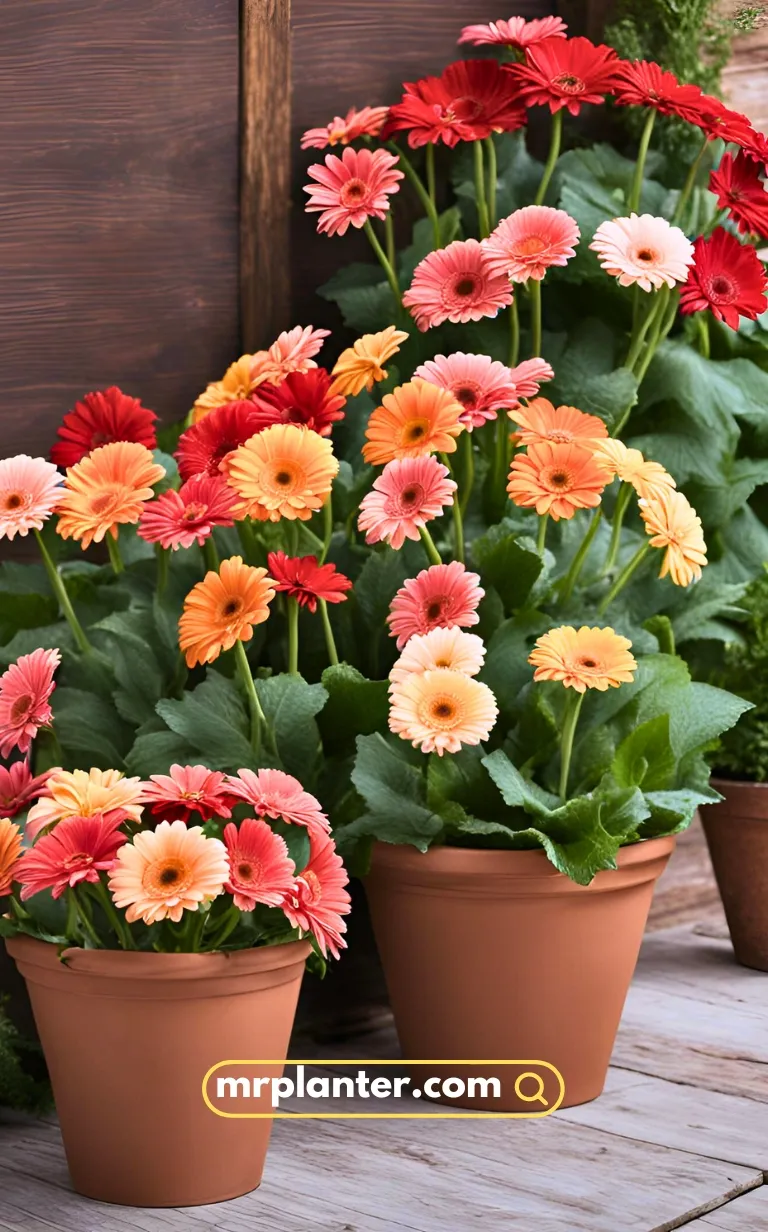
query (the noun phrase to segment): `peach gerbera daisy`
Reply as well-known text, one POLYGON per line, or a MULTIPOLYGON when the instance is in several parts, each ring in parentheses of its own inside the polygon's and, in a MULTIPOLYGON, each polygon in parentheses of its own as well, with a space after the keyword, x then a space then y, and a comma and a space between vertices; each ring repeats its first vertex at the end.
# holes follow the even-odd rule
POLYGON ((203 580, 195 585, 186 597, 179 623, 179 644, 189 667, 214 661, 222 651, 230 650, 236 642, 251 640, 254 626, 265 621, 269 614, 269 605, 275 594, 265 568, 245 565, 241 557, 235 556, 221 562, 219 573, 210 570, 203 580))
POLYGON ((528 445, 547 441, 564 444, 573 442, 583 444, 608 436, 607 427, 601 419, 571 406, 563 405, 556 408, 550 401, 541 396, 530 401, 526 407, 518 406, 509 411, 509 417, 522 429, 514 435, 519 444, 528 445))
POLYGON ((0 899, 10 894, 12 882, 15 878, 15 873, 22 850, 21 832, 18 826, 7 818, 0 818, 0 899))
POLYGON ((693 581, 701 578, 702 569, 707 563, 707 550, 700 519, 684 494, 674 489, 662 487, 651 497, 639 501, 640 513, 645 523, 651 546, 666 549, 659 576, 663 578, 668 574, 676 585, 686 587, 693 581))
POLYGON ((435 452, 448 453, 456 451, 456 438, 463 429, 462 421, 463 407, 449 392, 423 380, 413 380, 396 388, 392 393, 385 395, 380 406, 371 414, 365 434, 368 442, 363 448, 363 456, 366 462, 378 465, 400 458, 424 456, 435 452))
POLYGON ((671 224, 664 218, 647 214, 639 215, 632 213, 628 218, 624 217, 605 222, 599 226, 589 247, 598 254, 602 268, 617 278, 621 286, 637 285, 643 290, 649 292, 664 285, 671 287, 687 280, 689 267, 694 263, 694 248, 681 229, 671 224))
POLYGON ((296 326, 288 331, 283 331, 267 351, 261 351, 251 356, 250 381, 251 390, 265 383, 278 384, 293 373, 305 373, 318 366, 313 358, 322 348, 325 338, 331 334, 329 330, 317 329, 310 325, 306 327, 296 326))
POLYGON ((141 444, 133 442, 115 442, 97 448, 66 472, 65 490, 59 503, 57 531, 62 538, 74 538, 86 549, 93 542, 101 542, 108 533, 117 538, 119 524, 134 524, 138 522, 144 509, 144 503, 153 497, 153 486, 165 476, 165 468, 155 463, 151 451, 141 444))
POLYGON ((239 827, 230 822, 224 829, 223 835, 231 870, 224 890, 233 895, 235 905, 242 911, 253 911, 258 903, 274 907, 281 906, 285 895, 295 887, 295 866, 284 839, 272 830, 268 823, 262 819, 249 818, 242 821, 239 827))
POLYGON ((593 508, 600 504, 601 494, 608 481, 607 472, 596 461, 590 449, 575 443, 556 443, 545 441, 530 445, 527 453, 518 453, 512 462, 507 491, 514 503, 522 507, 534 507, 539 515, 549 514, 554 521, 571 518, 578 508, 593 508))
POLYGON ((396 354, 409 335, 393 326, 389 326, 376 334, 367 334, 356 340, 353 345, 342 352, 332 370, 333 381, 330 392, 348 397, 357 395, 364 389, 372 391, 374 384, 387 378, 387 372, 383 365, 396 354))
POLYGON ((462 405, 461 422, 469 432, 495 418, 499 409, 512 407, 517 404, 519 393, 510 369, 504 364, 485 355, 457 352, 447 356, 438 355, 420 365, 414 372, 414 379, 422 379, 447 391, 462 405))
POLYGON ((230 873, 226 847, 219 839, 206 837, 201 826, 188 828, 183 821, 178 820, 171 823, 164 821, 154 830, 137 833, 131 842, 122 846, 117 852, 114 865, 109 874, 109 888, 116 907, 126 910, 126 921, 132 923, 141 920, 148 925, 166 919, 179 923, 185 910, 196 911, 201 903, 209 902, 221 893, 230 873))
POLYGON ((39 530, 57 507, 61 494, 62 476, 54 465, 42 458, 34 458, 24 454, 0 460, 0 539, 5 538, 12 540, 16 535, 26 536, 30 529, 39 530))
POLYGON ((444 322, 462 323, 497 316, 498 310, 512 303, 512 292, 507 276, 493 273, 484 249, 478 240, 470 239, 465 241, 455 241, 443 248, 432 252, 417 265, 410 288, 403 295, 402 304, 410 309, 419 329, 423 332, 444 322))
POLYGON ((240 401, 246 399, 260 381, 252 379, 252 371, 257 355, 246 354, 230 365, 222 379, 208 384, 204 392, 198 396, 192 408, 191 419, 194 424, 206 416, 210 411, 234 401, 240 401))
POLYGON ((630 651, 632 644, 630 640, 618 634, 611 628, 563 626, 552 630, 538 638, 528 660, 535 668, 534 681, 558 681, 582 694, 589 688, 603 691, 633 680, 637 664, 630 651))
POLYGON ((127 778, 119 771, 112 769, 104 770, 93 768, 89 771, 78 769, 71 772, 59 769, 54 770, 46 784, 47 796, 41 799, 30 809, 25 826, 25 835, 32 840, 45 828, 73 816, 87 817, 100 814, 106 822, 125 821, 140 823, 142 815, 142 786, 140 778, 127 778))
POLYGON ((370 544, 385 541, 394 549, 401 548, 406 538, 416 541, 420 538, 419 528, 443 513, 445 507, 452 506, 457 485, 449 476, 448 468, 430 456, 418 458, 393 459, 374 482, 373 489, 362 499, 358 521, 359 530, 366 532, 366 542, 370 544))
POLYGON ((476 676, 482 668, 485 656, 485 647, 481 638, 455 626, 450 628, 438 627, 424 634, 417 634, 410 638, 399 658, 390 671, 389 679, 394 684, 400 683, 415 673, 442 668, 460 672, 468 676, 476 676))
POLYGON ((308 129, 301 136, 301 149, 315 148, 322 149, 339 144, 346 145, 362 136, 377 136, 383 126, 389 110, 387 106, 374 107, 366 106, 361 109, 350 108, 345 117, 335 116, 326 126, 308 129))
POLYGON ((530 205, 517 210, 502 221, 482 244, 492 273, 505 275, 513 282, 525 282, 529 279, 541 280, 551 266, 564 266, 575 254, 575 246, 580 236, 580 230, 574 219, 563 210, 543 205, 530 205))
POLYGON ((347 145, 341 158, 331 154, 325 156, 324 163, 312 164, 307 171, 312 183, 303 188, 310 195, 304 211, 320 213, 317 229, 320 233, 344 235, 350 226, 361 229, 370 218, 384 219, 390 207, 389 196, 399 190, 404 173, 397 168, 398 157, 381 148, 356 150, 347 145))
POLYGON ((640 450, 628 447, 618 439, 611 437, 594 442, 594 454, 599 463, 606 466, 611 478, 616 477, 621 481, 631 484, 640 498, 651 498, 657 495, 660 488, 675 488, 676 484, 674 479, 660 463, 645 459, 640 450))
POLYGON ((435 752, 441 757, 445 752, 458 753, 463 745, 476 745, 488 738, 498 714, 495 698, 488 686, 460 672, 444 667, 411 675, 391 687, 389 723, 390 730, 426 753, 435 752))
POLYGON ((330 491, 339 467, 330 442, 314 431, 292 424, 279 423, 270 426, 250 439, 227 456, 224 465, 230 484, 246 504, 246 515, 259 520, 276 522, 283 518, 306 521, 321 508, 330 491))

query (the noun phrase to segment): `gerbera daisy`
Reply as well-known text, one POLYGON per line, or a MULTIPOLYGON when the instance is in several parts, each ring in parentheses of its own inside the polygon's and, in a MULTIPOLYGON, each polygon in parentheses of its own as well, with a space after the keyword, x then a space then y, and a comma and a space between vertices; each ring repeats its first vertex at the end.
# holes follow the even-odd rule
POLYGON ((619 81, 614 90, 616 104, 649 107, 664 115, 674 115, 686 121, 696 123, 701 111, 702 92, 697 85, 680 83, 672 72, 666 71, 653 61, 621 61, 618 69, 619 81))
POLYGON ((29 805, 31 801, 48 794, 46 785, 54 770, 48 770, 37 776, 33 776, 28 760, 14 762, 10 767, 0 767, 0 818, 15 816, 29 805))
POLYGON ((236 494, 227 484, 223 477, 215 478, 204 473, 191 477, 178 491, 170 489, 146 505, 139 522, 138 533, 146 542, 159 543, 164 549, 190 548, 195 542, 200 546, 210 537, 215 526, 230 527, 234 524, 234 514, 240 503, 236 494))
POLYGON ((313 148, 322 149, 339 144, 346 145, 362 136, 374 137, 378 135, 387 117, 388 109, 385 105, 377 107, 365 107, 359 110, 351 107, 344 118, 336 116, 325 127, 308 129, 301 137, 301 149, 313 148))
POLYGON ((263 769, 256 772, 242 768, 236 776, 228 776, 227 783, 231 795, 252 805, 258 814, 276 820, 281 819, 289 823, 326 831, 330 828, 328 820, 317 799, 305 790, 297 779, 282 771, 274 769, 263 769))
POLYGON ((84 882, 99 883, 101 872, 113 869, 117 851, 125 844, 126 836, 119 829, 120 822, 107 822, 99 815, 85 817, 74 816, 61 821, 52 832, 39 838, 35 845, 24 853, 17 867, 15 876, 22 886, 21 901, 49 888, 55 900, 69 888, 73 888, 84 882))
POLYGON ((564 266, 575 254, 575 246, 580 236, 580 230, 574 219, 563 210, 541 205, 530 205, 518 210, 502 220, 483 244, 491 273, 507 275, 512 282, 525 282, 529 279, 542 280, 550 266, 564 266))
POLYGON ((61 497, 63 478, 52 464, 41 458, 35 458, 24 454, 0 460, 0 539, 5 538, 11 540, 17 535, 26 536, 31 528, 39 530, 57 507, 61 497))
POLYGON ((551 402, 541 396, 530 401, 526 407, 518 406, 509 412, 509 416, 521 429, 514 435, 518 443, 525 446, 545 441, 563 444, 571 443, 586 444, 608 436, 608 430, 603 421, 596 416, 585 413, 575 407, 564 405, 555 408, 551 402))
POLYGON ((252 518, 276 522, 283 518, 306 521, 321 508, 329 494, 339 466, 329 441, 311 430, 291 424, 276 424, 266 429, 233 452, 226 460, 226 470, 230 484, 247 504, 246 513, 252 518))
POLYGON ((515 367, 510 369, 510 376, 515 385, 518 398, 523 397, 527 399, 533 398, 538 394, 541 383, 548 382, 554 378, 554 371, 548 362, 539 357, 535 357, 521 362, 515 367))
POLYGON ((141 784, 142 800, 150 806, 151 814, 182 820, 187 824, 192 814, 197 813, 204 823, 214 817, 228 818, 232 815, 229 806, 231 795, 227 788, 224 772, 213 771, 203 765, 186 766, 172 764, 169 775, 151 775, 149 781, 141 784))
POLYGON ((666 219, 648 214, 638 215, 633 213, 627 218, 619 218, 605 222, 599 226, 589 247, 598 254, 602 268, 616 277, 621 286, 637 285, 643 290, 649 292, 664 285, 674 287, 676 283, 685 281, 694 258, 693 245, 679 228, 670 224, 666 219))
POLYGON ((142 816, 142 791, 140 778, 126 778, 118 770, 93 768, 88 772, 78 769, 72 772, 58 769, 54 770, 46 785, 46 795, 30 809, 25 826, 25 835, 33 840, 42 830, 69 817, 101 815, 105 823, 129 821, 138 824, 142 816))
POLYGON ((691 314, 709 309, 716 318, 724 322, 734 330, 738 329, 740 317, 753 320, 768 308, 766 296, 767 283, 765 269, 752 246, 741 244, 734 235, 719 226, 709 239, 699 236, 694 243, 694 263, 688 274, 688 280, 681 290, 680 309, 681 314, 691 314))
POLYGON ((630 640, 618 634, 611 628, 562 626, 551 630, 538 638, 528 660, 535 668, 534 681, 558 681, 582 694, 588 689, 603 691, 633 680, 638 665, 630 652, 632 644, 630 640))
POLYGON ((295 889, 295 868, 284 839, 273 831, 264 819, 244 819, 238 828, 233 822, 225 827, 223 835, 229 861, 230 874, 223 889, 233 895, 235 906, 242 911, 253 911, 258 903, 274 907, 281 906, 286 895, 295 889))
POLYGON ((474 626, 479 622, 477 608, 485 593, 480 586, 480 576, 467 570, 462 562, 454 561, 447 564, 432 566, 420 572, 416 578, 408 579, 393 598, 387 620, 390 627, 390 636, 397 637, 397 647, 400 651, 413 635, 426 633, 439 626, 445 628, 474 626))
POLYGON ((501 20, 485 24, 470 25, 463 28, 458 42, 476 45, 501 45, 520 49, 524 49, 548 38, 565 38, 567 29, 565 22, 558 16, 550 16, 529 20, 516 15, 508 20, 501 20))
POLYGON ((0 899, 10 894, 13 881, 17 878, 18 866, 22 848, 20 829, 15 823, 11 822, 7 816, 3 816, 0 820, 0 899))
POLYGON ((210 383, 194 403, 191 414, 192 423, 196 423, 218 407, 248 398, 258 383, 258 379, 252 379, 252 372, 257 355, 245 354, 229 366, 222 380, 210 383))
POLYGON ((175 454, 181 478, 186 481, 197 475, 222 476, 223 464, 228 455, 260 431, 261 422, 256 405, 251 398, 232 402, 215 409, 182 433, 175 454))
POLYGON ((0 756, 7 757, 16 748, 23 753, 28 750, 39 729, 50 724, 53 716, 49 701, 55 687, 54 674, 61 661, 59 649, 37 650, 19 657, 0 677, 0 756))
POLYGON ((152 451, 156 446, 155 424, 158 418, 154 412, 142 406, 140 400, 125 394, 116 385, 101 391, 89 393, 66 414, 57 434, 59 439, 51 451, 51 460, 63 469, 73 466, 97 447, 110 443, 124 441, 138 443, 152 451))
POLYGON ((109 887, 116 907, 126 909, 126 921, 132 923, 140 919, 149 925, 167 918, 176 923, 180 921, 184 910, 196 911, 201 903, 209 902, 221 893, 230 873, 226 847, 217 838, 207 838, 200 826, 188 828, 180 819, 170 823, 163 820, 154 831, 138 832, 131 842, 120 847, 109 877, 109 887))
POLYGON ((718 168, 710 176, 709 189, 717 198, 718 210, 728 210, 732 221, 736 223, 741 232, 754 234, 760 237, 768 237, 768 194, 758 166, 752 159, 741 150, 735 157, 727 152, 723 155, 718 168))
POLYGON ((573 116, 578 115, 584 103, 600 104, 620 82, 620 64, 615 50, 605 45, 595 45, 586 38, 578 37, 564 40, 555 36, 526 49, 526 62, 506 66, 506 71, 511 74, 525 105, 548 105, 552 113, 566 107, 573 116))
POLYGON ((676 585, 686 587, 693 581, 701 578, 702 569, 707 563, 706 548, 701 521, 685 496, 675 489, 660 488, 654 496, 639 502, 640 513, 646 525, 646 533, 650 535, 650 546, 666 549, 659 576, 663 578, 668 574, 676 585))
POLYGON ((719 98, 706 94, 702 94, 699 101, 699 111, 693 122, 705 133, 710 140, 721 139, 726 143, 730 142, 749 149, 757 135, 748 118, 744 115, 726 106, 719 98))
POLYGON ((139 521, 145 502, 153 497, 153 486, 165 476, 165 469, 154 462, 152 453, 142 444, 119 442, 99 447, 66 472, 65 490, 59 503, 57 531, 62 538, 74 538, 86 549, 93 542, 101 542, 108 533, 117 538, 120 524, 134 524, 139 521))
POLYGON ((514 131, 525 123, 526 113, 508 79, 495 60, 478 60, 456 61, 447 67, 439 77, 430 76, 405 85, 402 100, 391 107, 382 138, 403 130, 408 130, 408 144, 413 148, 441 140, 451 148, 460 140, 471 141, 486 138, 493 132, 514 131))
POLYGON ((460 323, 496 316, 499 310, 512 303, 512 291, 507 276, 492 273, 484 248, 478 240, 455 240, 444 248, 430 253, 416 267, 411 285, 403 296, 403 305, 410 309, 419 329, 423 332, 444 322, 460 323))
POLYGON ((373 489, 362 499, 357 527, 366 533, 366 542, 370 544, 385 541, 394 549, 401 548, 406 538, 416 541, 420 539, 419 528, 443 513, 446 507, 452 506, 457 485, 449 476, 448 468, 431 456, 414 458, 408 457, 390 461, 374 482, 373 489))
POLYGON ((297 879, 294 887, 284 901, 283 909, 292 926, 312 934, 324 956, 330 952, 335 958, 339 958, 339 950, 346 945, 342 935, 347 929, 342 917, 349 913, 351 900, 346 888, 349 880, 342 861, 336 851, 334 842, 329 836, 315 832, 310 837, 310 860, 297 879))
POLYGON ((401 683, 413 674, 443 668, 460 672, 468 676, 476 676, 482 668, 485 656, 485 647, 480 637, 455 626, 451 628, 437 627, 425 634, 417 634, 410 638, 399 658, 390 671, 389 678, 393 684, 401 683))
POLYGON ((390 207, 389 196, 398 191, 403 174, 397 167, 398 157, 383 149, 357 151, 348 146, 341 157, 327 154, 323 164, 312 164, 308 170, 308 176, 315 182, 304 187, 310 198, 305 206, 305 212, 320 212, 317 229, 321 233, 344 235, 351 225, 359 230, 371 218, 384 219, 390 207))
POLYGON ((591 450, 578 443, 562 443, 543 441, 529 446, 527 453, 518 453, 513 460, 506 491, 515 504, 522 507, 534 507, 539 515, 549 514, 553 520, 570 519, 579 508, 592 508, 600 504, 601 494, 608 481, 608 475, 595 459, 591 450))
POLYGON ((283 592, 296 599, 300 606, 306 606, 311 613, 316 613, 318 600, 330 603, 339 603, 347 600, 347 592, 352 588, 353 582, 344 575, 338 572, 332 562, 320 565, 315 555, 290 558, 282 551, 268 553, 267 563, 275 592, 283 592))
POLYGON ((450 453, 456 450, 456 438, 464 428, 461 419, 464 407, 448 392, 427 381, 415 379, 396 388, 392 393, 385 395, 380 406, 371 414, 365 433, 367 440, 362 452, 366 462, 378 465, 397 459, 421 457, 434 452, 450 453))
POLYGON ((428 76, 417 81, 404 83, 404 91, 401 101, 390 107, 387 119, 380 135, 385 141, 399 131, 408 131, 407 144, 413 149, 429 144, 443 143, 452 148, 463 138, 464 131, 461 118, 450 109, 450 94, 440 77, 428 76))
POLYGON ((314 358, 322 348, 325 338, 330 335, 330 331, 325 329, 317 329, 310 325, 305 327, 297 326, 288 331, 283 331, 267 351, 260 351, 251 357, 251 382, 252 388, 261 386, 264 382, 279 383, 292 373, 299 372, 307 372, 317 367, 314 358))
POLYGON ((426 381, 448 392, 463 408, 460 420, 468 432, 495 418, 499 409, 511 407, 517 403, 518 391, 509 368, 500 362, 492 360, 489 356, 457 352, 447 356, 440 355, 420 365, 414 372, 414 378, 426 381))
POLYGON ((655 496, 659 488, 674 488, 676 484, 673 478, 660 463, 645 459, 640 450, 629 448, 616 438, 607 438, 593 442, 594 454, 598 462, 606 466, 612 480, 615 475, 620 481, 630 483, 641 498, 655 496))
POLYGON ((464 745, 477 745, 488 738, 499 714, 494 695, 488 686, 460 672, 445 668, 437 668, 425 672, 412 674, 390 688, 389 729, 425 753, 435 752, 441 757, 445 752, 458 753, 464 745))
POLYGON ((253 396, 259 430, 277 423, 292 423, 305 426, 323 436, 330 436, 334 423, 344 418, 345 397, 330 391, 331 378, 324 369, 315 367, 304 373, 296 372, 289 375, 279 384, 262 384, 253 396))
POLYGON ((409 334, 392 325, 375 334, 367 334, 356 340, 353 345, 342 352, 332 370, 333 377, 332 392, 347 396, 355 396, 365 389, 370 393, 375 383, 387 378, 387 372, 383 365, 399 351, 401 344, 407 340, 409 334))
POLYGON ((265 569, 244 564, 241 557, 235 556, 222 562, 218 573, 209 570, 203 581, 196 584, 186 597, 179 623, 179 645, 189 667, 215 661, 221 652, 229 650, 239 641, 249 641, 253 635, 253 626, 265 621, 269 614, 269 605, 275 594, 265 569))

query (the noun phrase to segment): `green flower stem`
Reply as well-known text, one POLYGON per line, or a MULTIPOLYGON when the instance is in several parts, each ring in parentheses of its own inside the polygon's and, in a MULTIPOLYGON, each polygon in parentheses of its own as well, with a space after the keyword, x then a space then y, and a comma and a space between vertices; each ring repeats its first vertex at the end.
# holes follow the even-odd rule
POLYGON ((162 596, 166 589, 168 578, 170 554, 171 549, 165 549, 158 543, 156 546, 156 552, 157 574, 156 587, 158 596, 162 596))
POLYGON ((646 348, 636 367, 635 374, 638 384, 641 384, 659 346, 672 327, 677 312, 678 296, 674 294, 670 301, 670 292, 668 287, 663 287, 660 294, 664 299, 657 318, 652 327, 646 348))
POLYGON ((68 623, 78 647, 83 653, 89 653, 92 648, 76 615, 62 578, 54 562, 47 549, 39 531, 35 528, 34 532, 43 563, 62 614, 68 623))
POLYGON ((552 117, 550 147, 542 178, 533 204, 539 205, 543 203, 559 155, 562 138, 563 116, 562 110, 558 110, 552 117))
POLYGON ((493 468, 493 483, 494 503, 499 500, 499 517, 506 500, 506 485, 508 465, 508 444, 511 425, 504 410, 500 410, 497 417, 494 449, 493 468))
POLYGON ((561 744, 561 767, 559 789, 559 795, 564 804, 567 799, 567 788, 575 733, 584 697, 583 693, 575 692, 567 698, 565 715, 563 721, 561 744))
POLYGON ((94 948, 100 949, 104 948, 100 939, 94 927, 84 903, 77 896, 75 889, 71 889, 67 891, 72 897, 79 920, 84 932, 93 944, 94 948))
POLYGON ((323 537, 322 548, 318 560, 321 565, 325 563, 330 548, 333 532, 333 519, 332 496, 330 491, 323 506, 323 537))
MULTIPOLYGON (((258 543, 250 519, 244 518, 235 522, 235 526, 246 563, 253 563, 256 558, 258 543)), ((211 565, 208 556, 205 556, 206 567, 218 570, 219 565, 217 555, 215 564, 211 565)), ((211 538, 204 543, 204 556, 210 542, 215 555, 215 544, 211 538)))
POLYGON ((387 279, 395 297, 396 302, 400 307, 401 301, 401 293, 396 273, 377 237, 370 222, 370 218, 365 220, 364 229, 371 245, 386 275, 387 279))
POLYGON ((473 434, 465 430, 461 434, 458 441, 461 472, 459 483, 459 500, 462 517, 466 515, 467 510, 474 486, 475 466, 473 439, 473 434))
POLYGON ((696 318, 697 326, 699 337, 699 350, 701 355, 705 358, 710 359, 710 338, 708 317, 702 313, 697 313, 696 318))
POLYGON ((319 604, 329 661, 332 666, 338 665, 339 661, 338 654, 332 629, 329 616, 327 602, 325 599, 320 599, 319 604))
POLYGON ((122 949, 127 950, 135 950, 136 946, 130 931, 130 927, 125 919, 120 917, 114 905, 106 885, 100 880, 92 886, 95 897, 104 910, 116 934, 122 949))
POLYGON ((210 952, 222 946, 237 926, 241 917, 240 911, 232 901, 228 910, 219 921, 217 930, 207 942, 204 948, 205 952, 210 952))
POLYGON ((542 314, 541 291, 541 282, 531 278, 528 285, 530 299, 531 319, 531 356, 535 358, 540 357, 542 352, 542 314))
POLYGON ((437 211, 436 190, 435 155, 434 144, 430 142, 426 145, 425 152, 425 163, 427 182, 427 190, 430 202, 436 214, 437 211))
POLYGON ((287 601, 288 639, 288 671, 293 675, 298 675, 298 627, 299 609, 298 602, 295 598, 288 596, 287 601))
POLYGON ((71 888, 67 888, 65 897, 66 899, 66 911, 65 934, 67 938, 76 941, 78 932, 78 915, 76 902, 74 892, 71 888))
POLYGON ((509 367, 514 368, 517 366, 519 358, 520 332, 518 307, 516 298, 513 291, 513 299, 509 309, 510 333, 509 367))
POLYGON ((645 125, 641 136, 630 195, 627 204, 628 213, 637 212, 639 208, 646 160, 656 116, 656 110, 651 108, 646 119, 645 125))
POLYGON ((601 520, 602 512, 600 506, 594 511, 590 525, 574 557, 568 572, 563 582, 561 598, 564 603, 570 599, 593 540, 601 520))
POLYGON ((474 165, 475 197, 478 215, 478 220, 480 239, 488 237, 490 231, 488 209, 485 184, 483 145, 481 140, 475 140, 473 144, 474 150, 474 165))
POLYGON ((623 366, 633 371, 639 358, 649 330, 663 308, 662 303, 662 293, 660 292, 652 297, 648 311, 633 331, 627 355, 623 366))
POLYGON ((705 135, 698 153, 691 166, 676 206, 672 221, 673 225, 680 225, 687 205, 695 184, 700 165, 709 143, 709 137, 705 135))
POLYGON ((458 491, 454 493, 452 509, 454 532, 454 551, 456 560, 462 563, 465 561, 465 547, 464 538, 463 519, 460 496, 458 491))
POLYGON ((493 136, 489 135, 485 140, 485 147, 487 155, 488 170, 487 175, 487 201, 489 228, 492 232, 496 224, 496 211, 497 171, 497 156, 493 136))
POLYGON ((386 252, 388 261, 391 268, 394 269, 396 264, 396 253, 393 214, 393 210, 391 206, 386 213, 384 221, 385 230, 386 252))
POLYGON ((624 568, 599 606, 598 613, 601 617, 628 582, 650 551, 650 543, 646 542, 642 545, 624 568))
POLYGON ((202 938, 210 911, 203 911, 198 908, 198 911, 192 915, 192 923, 189 932, 188 939, 188 952, 192 953, 196 953, 200 951, 202 938))
POLYGON ((251 742, 256 754, 260 753, 262 732, 267 730, 266 718, 262 709, 243 643, 239 639, 234 645, 236 668, 247 695, 251 719, 251 742))
MULTIPOLYGON (((215 542, 211 534, 204 542, 203 547, 203 553, 204 563, 207 571, 212 571, 218 573, 220 566, 220 562, 215 542)), ((242 524, 238 522, 238 527, 242 524)))
POLYGON ((111 565, 116 576, 120 575, 124 570, 124 566, 116 537, 111 534, 108 530, 106 537, 106 541, 111 565))
MULTIPOLYGON (((393 141, 386 144, 390 150, 398 156, 399 165, 414 188, 426 212, 432 223, 435 246, 437 248, 441 247, 441 241, 438 215, 435 201, 406 155, 393 141)), ((426 155, 427 163, 427 174, 430 175, 430 146, 428 146, 426 155)), ((432 165, 434 168, 434 152, 432 149, 431 154, 432 165)))
POLYGON ((442 559, 437 549, 431 536, 426 527, 418 527, 420 536, 426 552, 430 565, 439 565, 443 563, 442 559))
POLYGON ((537 551, 540 556, 543 556, 545 548, 546 536, 549 519, 548 513, 539 517, 539 522, 537 538, 537 551))
POLYGON ((610 543, 602 571, 602 577, 613 569, 619 552, 623 520, 633 491, 632 485, 624 481, 620 487, 617 497, 611 525, 612 526, 610 543))

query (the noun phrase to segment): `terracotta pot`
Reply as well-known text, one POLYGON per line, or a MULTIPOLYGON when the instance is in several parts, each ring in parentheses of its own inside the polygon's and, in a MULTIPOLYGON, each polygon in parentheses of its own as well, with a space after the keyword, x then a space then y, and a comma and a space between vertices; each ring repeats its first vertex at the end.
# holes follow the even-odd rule
MULTIPOLYGON (((8 949, 26 980, 50 1074, 73 1186, 81 1194, 102 1201, 140 1207, 191 1206, 227 1200, 255 1189, 260 1183, 272 1122, 268 1119, 226 1119, 213 1114, 202 1099, 202 1080, 211 1066, 228 1059, 285 1059, 309 942, 302 941, 226 954, 161 954, 67 948, 59 960, 56 947, 24 936, 7 940, 8 949)), ((252 1100, 252 1110, 265 1111, 269 1105, 252 1100)))
MULTIPOLYGON (((558 872, 541 851, 507 851, 438 847, 423 855, 411 847, 375 844, 367 887, 373 920, 404 1058, 409 1059, 538 1059, 555 1065, 565 1079, 564 1107, 588 1102, 601 1094, 626 995, 637 959, 655 883, 674 849, 674 837, 663 837, 624 848, 618 855, 619 870, 599 872, 590 886, 582 888, 558 872)), ((502 1100, 464 1097, 448 1102, 496 1111, 530 1111, 504 1083, 502 1100)))
POLYGON ((724 907, 736 959, 742 965, 768 972, 768 785, 715 779, 711 785, 725 797, 722 802, 701 808, 701 817, 718 887, 724 907))

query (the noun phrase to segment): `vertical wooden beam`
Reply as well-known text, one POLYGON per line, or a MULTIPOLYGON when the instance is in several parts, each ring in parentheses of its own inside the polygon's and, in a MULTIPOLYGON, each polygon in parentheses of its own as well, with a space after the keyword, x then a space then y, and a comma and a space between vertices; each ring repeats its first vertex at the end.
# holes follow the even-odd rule
POLYGON ((289 261, 291 64, 290 53, 290 0, 241 0, 241 155, 240 238, 241 340, 243 349, 248 352, 268 346, 290 323, 290 265, 289 261))

